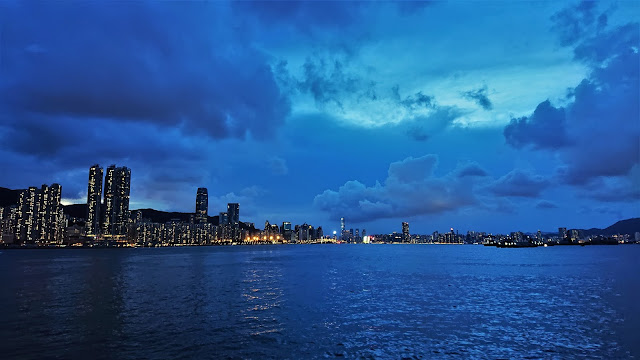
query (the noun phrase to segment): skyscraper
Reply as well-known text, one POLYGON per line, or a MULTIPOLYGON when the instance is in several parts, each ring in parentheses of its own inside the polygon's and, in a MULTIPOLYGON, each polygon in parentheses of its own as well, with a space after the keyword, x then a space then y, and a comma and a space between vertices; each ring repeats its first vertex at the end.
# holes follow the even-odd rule
POLYGON ((19 194, 19 199, 16 229, 16 240, 20 243, 34 242, 37 224, 37 218, 39 202, 38 199, 38 189, 35 187, 30 187, 19 194))
POLYGON ((410 239, 409 226, 408 222, 402 222, 402 242, 404 243, 408 243, 410 239))
POLYGON ((558 239, 560 242, 564 241, 567 237, 567 231, 566 227, 559 227, 558 230, 558 239))
POLYGON ((104 212, 103 233, 106 235, 125 235, 129 214, 129 204, 130 190, 131 170, 126 167, 120 167, 118 168, 114 165, 110 165, 107 169, 105 177, 104 194, 104 212))
POLYGON ((42 243, 54 243, 61 242, 62 238, 62 224, 61 224, 63 213, 61 203, 61 186, 58 184, 53 184, 50 186, 42 185, 40 192, 39 207, 39 222, 38 229, 39 241, 42 243))
POLYGON ((237 203, 228 203, 227 211, 229 224, 235 226, 239 225, 239 204, 237 203))
POLYGON ((195 223, 206 223, 208 216, 208 195, 207 188, 198 188, 196 198, 195 221, 195 223))
POLYGON ((229 223, 229 217, 227 212, 220 212, 219 215, 219 225, 228 225, 229 223))
POLYGON ((62 241, 62 224, 61 187, 58 183, 50 186, 44 185, 39 189, 35 187, 30 187, 22 192, 19 197, 19 203, 17 212, 16 239, 22 243, 57 243, 62 241))
POLYGON ((98 234, 100 228, 102 187, 103 181, 103 169, 98 164, 91 166, 89 173, 88 187, 87 204, 87 210, 86 234, 94 236, 98 234))

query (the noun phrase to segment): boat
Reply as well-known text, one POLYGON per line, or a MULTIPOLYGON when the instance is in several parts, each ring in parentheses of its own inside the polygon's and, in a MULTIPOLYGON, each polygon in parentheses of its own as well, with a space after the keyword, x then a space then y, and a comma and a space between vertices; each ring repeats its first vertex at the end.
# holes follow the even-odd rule
POLYGON ((496 245, 496 247, 501 248, 524 248, 537 247, 538 245, 533 243, 527 242, 501 242, 496 245))

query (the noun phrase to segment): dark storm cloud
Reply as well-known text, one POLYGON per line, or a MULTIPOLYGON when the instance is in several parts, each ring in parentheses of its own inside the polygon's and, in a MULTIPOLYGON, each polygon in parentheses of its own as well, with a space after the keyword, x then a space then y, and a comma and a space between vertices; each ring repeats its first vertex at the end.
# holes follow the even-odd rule
POLYGON ((174 189, 178 187, 177 182, 183 182, 187 179, 203 179, 205 172, 201 164, 205 161, 204 154, 197 149, 202 146, 203 139, 186 138, 177 130, 166 129, 147 123, 126 123, 110 120, 83 119, 67 117, 22 116, 9 123, 6 131, 0 131, 0 142, 4 144, 0 158, 0 168, 45 168, 49 170, 36 175, 26 171, 17 172, 12 180, 17 182, 15 186, 25 186, 25 182, 59 181, 64 176, 64 196, 75 198, 86 189, 87 168, 95 162, 105 166, 113 163, 127 166, 133 169, 137 180, 149 175, 145 182, 148 189, 154 188, 170 174, 174 175, 174 189), (67 178, 65 173, 77 174, 78 176, 67 178))
POLYGON ((542 102, 529 118, 515 119, 503 130, 507 143, 515 147, 531 146, 538 149, 557 149, 559 158, 564 162, 562 181, 576 185, 588 185, 594 178, 629 176, 631 169, 640 163, 640 86, 639 65, 640 25, 636 22, 608 28, 602 16, 595 15, 595 3, 584 3, 567 11, 562 11, 555 16, 556 24, 555 29, 559 32, 562 43, 574 46, 574 57, 591 68, 589 76, 569 92, 569 104, 562 108, 555 108, 548 101, 542 102), (577 13, 572 15, 574 9, 577 13))
POLYGON ((569 141, 567 133, 565 129, 565 116, 564 109, 560 108, 555 108, 548 100, 539 104, 531 116, 517 119, 511 119, 510 124, 505 127, 504 133, 507 143, 517 148, 529 146, 539 149, 556 149, 567 145, 569 141))
POLYGON ((467 91, 462 93, 462 96, 466 99, 473 101, 485 110, 492 110, 493 105, 488 96, 488 90, 486 84, 484 87, 474 90, 467 91))
POLYGON ((516 169, 498 179, 487 188, 496 195, 500 196, 517 197, 538 197, 543 190, 549 187, 550 181, 539 175, 535 175, 527 171, 516 169))
POLYGON ((11 113, 29 113, 45 117, 103 118, 124 121, 139 121, 180 127, 216 138, 242 137, 249 133, 254 137, 269 136, 274 128, 283 123, 289 112, 289 101, 281 94, 265 55, 242 42, 242 34, 230 31, 223 4, 127 3, 22 3, 9 7, 3 15, 3 41, 2 76, 0 87, 4 109, 11 113))
POLYGON ((426 214, 437 214, 457 210, 477 203, 476 196, 473 192, 474 186, 469 177, 458 177, 459 169, 443 176, 433 175, 438 159, 436 155, 430 154, 417 158, 410 157, 390 164, 387 177, 383 184, 377 183, 370 188, 358 181, 348 181, 336 191, 332 190, 326 190, 314 198, 314 205, 319 209, 327 212, 334 219, 344 216, 355 222, 387 218, 402 217, 426 214))

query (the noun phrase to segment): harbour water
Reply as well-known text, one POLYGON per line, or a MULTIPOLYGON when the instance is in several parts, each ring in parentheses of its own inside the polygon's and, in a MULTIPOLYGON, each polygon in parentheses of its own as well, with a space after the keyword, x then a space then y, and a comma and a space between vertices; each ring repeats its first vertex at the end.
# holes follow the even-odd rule
POLYGON ((507 249, 470 245, 285 245, 277 246, 252 246, 57 250, 7 250, 0 252, 0 357, 4 359, 107 359, 282 358, 299 359, 322 358, 430 358, 491 359, 533 358, 556 359, 581 358, 637 358, 640 354, 640 246, 634 245, 507 249))

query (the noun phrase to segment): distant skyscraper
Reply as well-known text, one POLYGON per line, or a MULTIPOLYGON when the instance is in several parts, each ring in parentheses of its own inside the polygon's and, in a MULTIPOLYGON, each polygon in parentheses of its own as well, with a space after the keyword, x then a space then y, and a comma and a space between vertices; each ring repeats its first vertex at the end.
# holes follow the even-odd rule
POLYGON ((114 164, 107 168, 105 176, 104 195, 104 212, 103 233, 106 235, 125 235, 129 216, 129 207, 131 170, 126 167, 121 167, 117 168, 114 164))
POLYGON ((558 230, 559 241, 564 241, 567 236, 567 231, 566 227, 560 227, 558 230))
POLYGON ((227 225, 229 224, 229 220, 228 213, 226 212, 220 212, 219 215, 219 225, 227 225))
POLYGON ((19 197, 19 203, 17 213, 16 235, 15 238, 22 243, 59 243, 62 239, 62 223, 61 186, 57 183, 50 186, 44 185, 39 189, 35 187, 30 187, 22 192, 19 197))
POLYGON ((409 242, 410 238, 409 227, 409 223, 407 222, 402 222, 402 242, 406 243, 409 242))
POLYGON ((343 217, 341 217, 341 232, 344 232, 345 230, 345 218, 343 217))
POLYGON ((288 242, 291 238, 292 232, 292 226, 291 222, 283 222, 282 224, 281 233, 282 237, 283 235, 283 239, 286 239, 288 242))
POLYGON ((89 173, 88 187, 87 204, 87 210, 86 233, 88 235, 97 235, 100 229, 102 188, 103 180, 103 169, 98 164, 91 166, 89 173))
POLYGON ((239 225, 239 204, 237 203, 228 203, 227 211, 229 220, 229 224, 234 226, 239 225))
POLYGON ((35 238, 34 234, 36 233, 37 219, 39 202, 38 199, 38 189, 35 187, 30 187, 19 194, 19 202, 17 215, 16 238, 19 243, 35 242, 35 238))
POLYGON ((52 186, 42 185, 40 192, 39 219, 38 231, 39 233, 39 241, 43 243, 54 243, 61 242, 62 238, 62 224, 61 224, 63 213, 61 203, 61 186, 58 184, 52 184, 52 186))
POLYGON ((208 218, 208 193, 206 188, 198 188, 197 193, 196 200, 195 219, 195 223, 206 223, 208 218))

